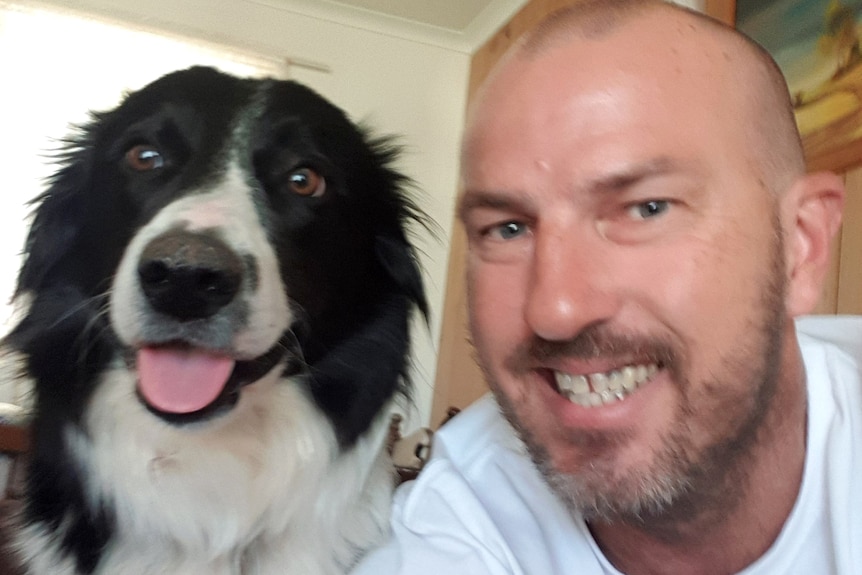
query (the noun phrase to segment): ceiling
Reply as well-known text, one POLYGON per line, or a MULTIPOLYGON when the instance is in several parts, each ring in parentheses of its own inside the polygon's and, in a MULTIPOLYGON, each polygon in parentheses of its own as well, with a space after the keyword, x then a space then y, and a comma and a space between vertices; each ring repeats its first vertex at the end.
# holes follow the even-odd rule
POLYGON ((450 30, 456 32, 462 32, 486 9, 493 11, 492 0, 360 0, 332 0, 334 3, 378 13, 385 17, 393 17, 450 30))
MULTIPOLYGON (((448 50, 471 54, 480 47, 503 25, 526 4, 528 0, 220 0, 210 4, 215 11, 232 12, 241 11, 244 4, 256 4, 277 10, 306 16, 417 42, 438 46, 448 50)), ((102 13, 122 20, 175 28, 172 19, 177 11, 164 11, 165 2, 141 2, 137 0, 25 0, 25 3, 46 3, 93 13, 102 13)), ((207 4, 208 0, 189 2, 190 6, 207 4)), ((202 18, 202 23, 212 18, 202 18)))
POLYGON ((459 51, 471 53, 477 49, 521 8, 528 0, 252 0, 261 3, 288 10, 401 37, 433 44, 459 51))

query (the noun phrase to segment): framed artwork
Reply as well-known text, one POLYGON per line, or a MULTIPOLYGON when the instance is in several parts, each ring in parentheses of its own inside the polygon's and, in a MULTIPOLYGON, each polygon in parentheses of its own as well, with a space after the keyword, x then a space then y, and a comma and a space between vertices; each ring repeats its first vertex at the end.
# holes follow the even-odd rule
POLYGON ((711 2, 713 10, 724 9, 723 16, 731 15, 737 27, 769 51, 781 68, 788 83, 809 168, 813 170, 826 169, 841 172, 862 163, 862 37, 862 0, 725 0, 711 2))

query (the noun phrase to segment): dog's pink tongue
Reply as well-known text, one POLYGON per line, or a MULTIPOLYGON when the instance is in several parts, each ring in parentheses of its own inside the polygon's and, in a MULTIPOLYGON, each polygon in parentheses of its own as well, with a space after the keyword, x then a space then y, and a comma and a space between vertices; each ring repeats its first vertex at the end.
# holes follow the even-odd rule
POLYGON ((145 347, 138 352, 137 359, 140 392, 149 404, 160 411, 179 414, 195 412, 206 407, 215 400, 224 388, 236 362, 230 358, 206 353, 200 351, 145 347))

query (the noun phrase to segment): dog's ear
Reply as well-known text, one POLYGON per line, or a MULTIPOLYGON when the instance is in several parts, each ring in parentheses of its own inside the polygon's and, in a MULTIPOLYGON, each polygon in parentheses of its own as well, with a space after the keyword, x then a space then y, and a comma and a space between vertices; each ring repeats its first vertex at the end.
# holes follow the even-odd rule
POLYGON ((402 233, 396 237, 379 235, 376 239, 376 251, 377 257, 385 271, 400 289, 420 310, 427 321, 429 312, 419 265, 413 248, 402 233))
POLYGON ((393 166, 403 150, 391 136, 372 136, 368 126, 360 125, 360 131, 368 147, 371 151, 376 172, 372 188, 384 191, 384 200, 377 215, 384 214, 378 220, 375 246, 376 256, 386 273, 405 296, 418 307, 427 323, 430 316, 420 267, 415 248, 407 239, 408 226, 415 223, 437 238, 437 230, 434 222, 414 201, 408 191, 414 188, 412 180, 393 166))
POLYGON ((19 275, 15 296, 31 291, 35 291, 48 287, 49 278, 59 278, 62 274, 53 273, 67 258, 81 231, 83 192, 87 184, 89 170, 83 152, 79 150, 66 156, 65 166, 54 175, 47 190, 31 202, 35 208, 34 215, 24 249, 24 260, 19 275))
POLYGON ((92 172, 82 152, 66 157, 67 162, 53 177, 47 190, 32 202, 36 208, 24 249, 24 257, 14 296, 27 304, 25 314, 2 341, 27 354, 26 373, 38 382, 36 393, 49 400, 40 407, 63 405, 64 413, 81 414, 88 396, 75 386, 90 380, 111 358, 110 348, 82 335, 92 327, 92 334, 105 334, 92 319, 99 317, 100 301, 87 292, 87 286, 96 280, 78 252, 87 224, 83 216, 86 212, 86 193, 92 172))

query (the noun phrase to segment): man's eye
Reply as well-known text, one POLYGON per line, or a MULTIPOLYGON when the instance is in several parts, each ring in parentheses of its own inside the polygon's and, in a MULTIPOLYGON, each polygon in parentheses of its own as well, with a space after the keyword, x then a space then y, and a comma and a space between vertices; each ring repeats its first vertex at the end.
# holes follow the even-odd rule
POLYGON ((669 202, 665 200, 651 200, 633 205, 628 208, 629 215, 636 219, 644 220, 658 216, 666 212, 669 208, 669 202))
POLYGON ((526 231, 526 226, 518 222, 505 222, 505 223, 495 226, 489 231, 493 234, 499 236, 500 239, 507 240, 512 239, 521 235, 526 231))

